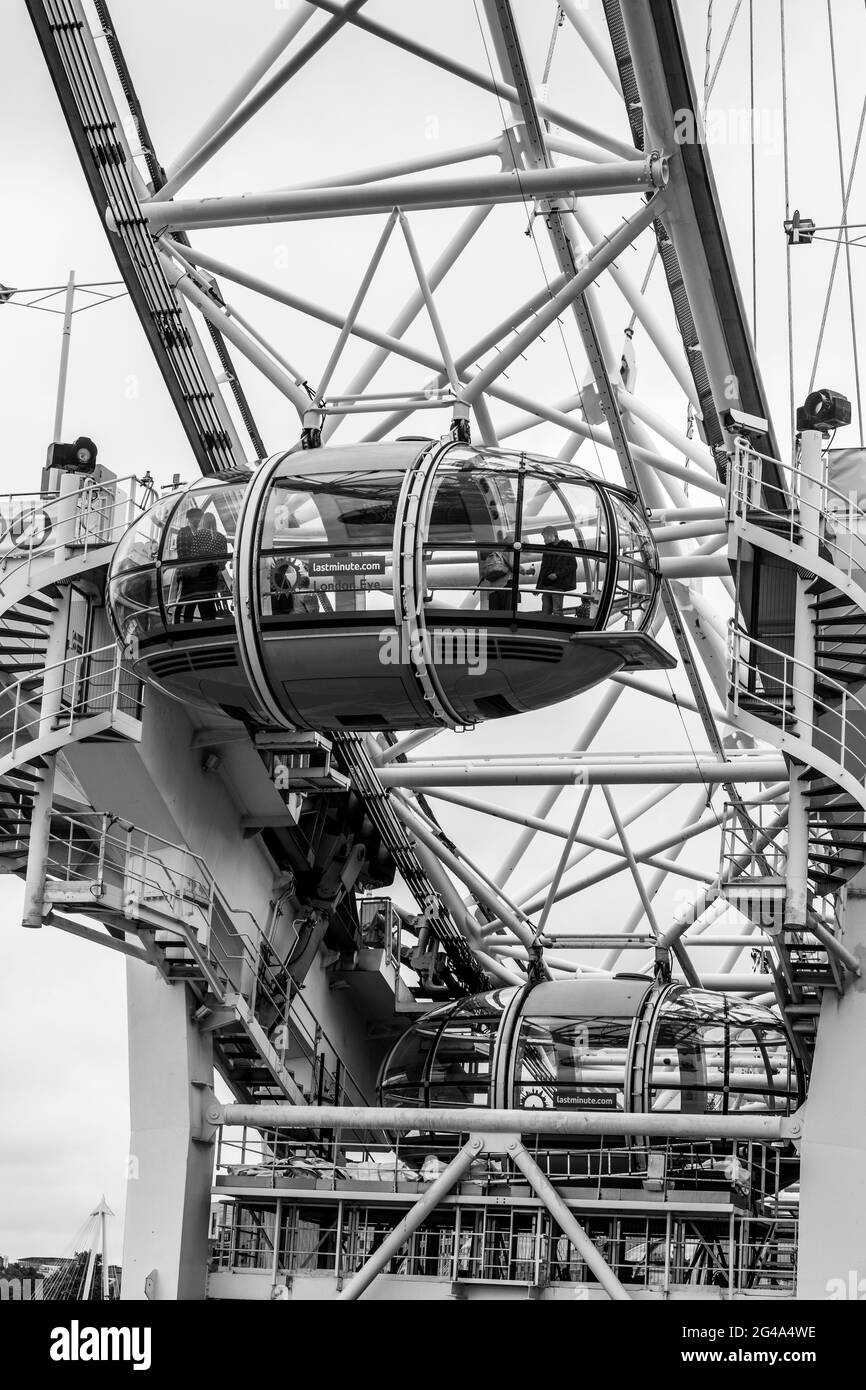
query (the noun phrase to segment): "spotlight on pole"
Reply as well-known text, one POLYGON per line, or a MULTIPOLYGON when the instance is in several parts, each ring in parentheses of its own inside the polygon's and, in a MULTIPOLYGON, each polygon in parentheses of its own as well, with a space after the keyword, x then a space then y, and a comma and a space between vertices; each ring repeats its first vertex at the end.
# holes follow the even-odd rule
POLYGON ((46 467, 59 469, 66 472, 73 472, 91 475, 95 470, 98 450, 93 440, 87 437, 80 436, 72 444, 54 443, 49 446, 46 467))
POLYGON ((796 424, 798 431, 812 429, 827 433, 850 423, 852 414, 850 401, 841 393, 824 388, 812 392, 807 396, 803 405, 797 409, 796 424))

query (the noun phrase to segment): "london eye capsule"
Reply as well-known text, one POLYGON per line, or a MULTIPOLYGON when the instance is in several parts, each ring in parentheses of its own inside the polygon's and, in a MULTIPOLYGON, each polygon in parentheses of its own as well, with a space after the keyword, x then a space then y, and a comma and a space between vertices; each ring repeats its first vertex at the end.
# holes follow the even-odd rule
MULTIPOLYGON (((689 1115, 791 1115, 804 1100, 803 1072, 780 1020, 768 1008, 683 984, 631 975, 586 977, 498 989, 439 1007, 413 1023, 387 1055, 380 1074, 379 1097, 382 1106, 457 1109, 482 1107, 689 1115)), ((730 1161, 732 1143, 696 1138, 675 1147, 681 1177, 730 1161)), ((550 1141, 576 1151, 598 1148, 598 1138, 557 1138, 550 1141)), ((611 1143, 622 1152, 623 1140, 611 1143)), ((637 1138, 633 1147, 648 1148, 637 1138)), ((620 1166, 631 1167, 627 1154, 620 1166)))
POLYGON ((116 632, 142 677, 187 701, 276 727, 326 730, 470 726, 484 719, 538 709, 574 695, 620 670, 673 664, 648 632, 658 599, 659 569, 652 537, 633 495, 563 461, 449 442, 403 441, 284 453, 268 459, 258 469, 208 477, 158 503, 118 544, 109 576, 109 606, 116 632))

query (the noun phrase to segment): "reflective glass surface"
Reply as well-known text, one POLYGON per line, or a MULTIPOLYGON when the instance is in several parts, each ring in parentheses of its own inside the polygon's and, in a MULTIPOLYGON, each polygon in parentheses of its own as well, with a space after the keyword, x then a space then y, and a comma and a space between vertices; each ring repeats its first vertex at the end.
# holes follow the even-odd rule
POLYGON ((380 1085, 381 1104, 425 1106, 458 1107, 489 1104, 492 1055, 503 1007, 515 992, 512 988, 464 999, 457 1004, 433 1011, 413 1025, 394 1047, 384 1065, 380 1085))
POLYGON ((161 585, 167 621, 170 625, 214 621, 233 612, 233 551, 238 515, 245 488, 215 488, 209 479, 187 492, 167 525, 162 554, 161 585))
POLYGON ((614 492, 609 492, 609 499, 615 515, 617 531, 617 562, 615 584, 611 613, 606 625, 609 628, 639 629, 645 626, 653 609, 658 587, 657 561, 654 543, 638 507, 629 500, 614 492))
POLYGON ((290 617, 302 620, 340 612, 393 611, 393 572, 392 559, 397 506, 404 475, 398 472, 361 472, 278 476, 271 483, 262 518, 259 577, 259 594, 262 617, 290 617))
POLYGON ((669 996, 662 1005, 653 1047, 650 1096, 652 1109, 687 1113, 792 1112, 798 1103, 798 1081, 789 1044, 783 1030, 765 1010, 715 994, 694 990, 669 996))
POLYGON ((236 528, 247 485, 246 480, 204 478, 186 490, 166 496, 139 520, 118 543, 109 572, 109 610, 119 637, 126 645, 176 625, 217 621, 233 614, 233 553, 236 528))
POLYGON ((623 1110, 627 1054, 632 1022, 631 1018, 523 1018, 518 1036, 515 1074, 515 1104, 522 1108, 569 1108, 623 1110))
POLYGON ((488 612, 564 620, 588 628, 598 626, 605 606, 610 539, 603 489, 586 474, 576 481, 574 468, 529 455, 505 457, 481 450, 448 451, 433 482, 426 524, 422 574, 423 597, 427 608, 488 612))

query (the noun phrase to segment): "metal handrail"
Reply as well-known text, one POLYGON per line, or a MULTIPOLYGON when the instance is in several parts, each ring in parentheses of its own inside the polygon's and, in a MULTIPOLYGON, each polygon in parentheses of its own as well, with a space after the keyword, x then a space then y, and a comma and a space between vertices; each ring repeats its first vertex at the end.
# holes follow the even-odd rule
POLYGON ((52 731, 65 726, 71 735, 75 721, 103 712, 117 713, 125 695, 136 706, 137 712, 133 717, 140 717, 140 699, 128 697, 121 687, 123 675, 140 684, 123 659, 115 644, 108 644, 102 647, 76 654, 12 682, 0 691, 0 757, 14 756, 22 743, 30 745, 45 727, 46 719, 50 718, 52 731), (57 711, 51 716, 44 716, 39 706, 47 684, 58 699, 57 711), (38 685, 33 689, 27 689, 35 677, 38 673, 38 685), (52 678, 67 671, 69 675, 58 681, 52 678), (11 728, 3 729, 11 718, 11 728))
MULTIPOLYGON (((461 1135, 432 1135, 426 1144, 401 1134, 373 1143, 351 1132, 322 1134, 314 1141, 300 1140, 288 1130, 245 1130, 237 1137, 219 1133, 215 1170, 228 1184, 234 1179, 269 1177, 302 1182, 314 1177, 319 1188, 334 1191, 375 1181, 380 1192, 405 1190, 407 1183, 430 1182, 460 1147, 461 1135)), ((775 1195, 780 1183, 780 1154, 776 1148, 760 1143, 669 1141, 632 1147, 602 1141, 590 1149, 546 1147, 537 1135, 530 1144, 532 1155, 544 1174, 560 1184, 593 1188, 599 1200, 604 1187, 630 1179, 661 1193, 681 1192, 684 1176, 695 1189, 731 1186, 753 1199, 775 1195)), ((510 1172, 504 1158, 486 1153, 477 1159, 462 1182, 496 1187, 524 1182, 519 1171, 510 1172)))
MULTIPOLYGON (((853 749, 847 736, 852 712, 862 721, 861 727, 866 731, 866 704, 841 683, 795 657, 752 636, 732 620, 729 625, 729 645, 728 668, 731 679, 730 697, 735 714, 739 715, 741 697, 746 694, 780 719, 773 728, 814 747, 816 739, 836 746, 835 758, 841 770, 851 776, 866 790, 866 760, 853 749), (805 720, 801 713, 795 713, 795 699, 805 683, 818 681, 833 692, 833 701, 815 692, 810 699, 811 717, 805 720), (770 658, 763 668, 754 659, 755 650, 768 653, 770 658), (748 681, 741 680, 743 671, 748 673, 748 681), (803 725, 808 733, 815 738, 804 736, 803 725), (838 732, 833 732, 832 723, 838 725, 838 732), (803 681, 795 680, 802 673, 803 681)), ((761 718, 760 709, 744 711, 761 718)))
POLYGON ((78 558, 86 557, 90 550, 115 543, 135 520, 152 506, 157 497, 154 490, 145 485, 141 499, 135 494, 142 485, 138 479, 131 476, 103 483, 94 483, 88 479, 79 490, 62 495, 55 492, 40 494, 19 494, 11 493, 0 495, 0 516, 5 505, 11 510, 17 499, 27 498, 29 503, 36 503, 49 524, 49 531, 42 540, 37 541, 34 533, 18 542, 0 560, 0 573, 4 582, 0 585, 0 594, 13 577, 25 569, 29 577, 34 559, 54 555, 59 551, 72 550, 78 558), (84 535, 67 537, 46 546, 45 542, 53 531, 77 521, 84 523, 84 535), (10 562, 15 559, 19 562, 10 567, 10 562), (100 495, 105 495, 105 502, 99 500, 100 495))
POLYGON ((722 883, 737 882, 755 877, 770 875, 784 877, 787 863, 787 850, 768 833, 777 819, 782 805, 788 803, 786 798, 771 801, 743 802, 736 806, 726 803, 723 816, 720 862, 720 879, 722 883), (744 866, 742 860, 748 856, 744 866))
POLYGON ((774 534, 785 534, 789 544, 798 545, 804 533, 833 553, 833 566, 866 591, 866 511, 824 479, 818 487, 819 503, 811 501, 802 485, 805 475, 796 465, 785 464, 760 453, 741 439, 736 442, 729 495, 729 521, 747 512, 762 513, 773 523, 774 534), (783 485, 787 476, 789 487, 765 481, 763 464, 769 461, 782 472, 783 485), (770 505, 775 498, 781 505, 777 510, 770 505), (787 532, 783 533, 778 529, 783 522, 787 524, 787 532))
POLYGON ((302 996, 278 980, 284 963, 268 960, 272 951, 252 912, 228 904, 203 858, 186 847, 119 820, 112 813, 102 812, 86 816, 54 816, 49 846, 49 865, 52 875, 87 884, 94 897, 100 897, 106 878, 113 876, 122 887, 126 912, 132 913, 135 897, 151 906, 161 901, 168 932, 174 920, 179 944, 185 946, 230 989, 244 998, 256 1018, 265 1014, 268 1008, 276 1015, 265 1030, 284 1026, 303 1044, 310 1062, 319 1065, 327 1050, 333 1056, 334 1068, 323 1073, 332 1083, 334 1095, 342 1094, 355 1103, 366 1103, 364 1093, 302 996), (252 925, 251 936, 239 931, 234 920, 243 915, 252 925), (192 916, 188 935, 180 927, 185 916, 192 916))

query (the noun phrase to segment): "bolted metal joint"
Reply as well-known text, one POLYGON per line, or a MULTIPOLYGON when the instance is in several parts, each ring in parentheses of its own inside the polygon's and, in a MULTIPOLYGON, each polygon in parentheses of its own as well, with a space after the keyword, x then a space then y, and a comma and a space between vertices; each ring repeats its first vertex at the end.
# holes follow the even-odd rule
POLYGON ((664 188, 669 182, 669 156, 658 151, 653 151, 647 160, 647 171, 650 184, 657 189, 664 188))

